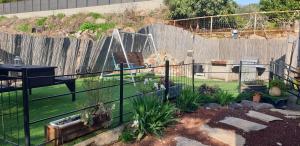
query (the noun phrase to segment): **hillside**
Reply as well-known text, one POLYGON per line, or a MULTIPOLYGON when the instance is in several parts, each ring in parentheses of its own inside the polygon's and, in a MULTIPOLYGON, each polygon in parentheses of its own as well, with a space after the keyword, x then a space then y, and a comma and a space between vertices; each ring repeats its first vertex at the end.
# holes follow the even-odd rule
POLYGON ((107 34, 114 28, 124 29, 131 32, 135 31, 144 26, 150 24, 160 22, 166 17, 167 13, 167 9, 159 9, 151 11, 146 12, 142 11, 136 11, 132 9, 128 9, 122 14, 113 14, 87 13, 80 13, 68 16, 62 13, 54 15, 47 17, 36 17, 32 18, 20 19, 17 17, 8 18, 4 17, 0 17, 0 32, 15 33, 27 34, 38 35, 57 36, 64 37, 72 37, 79 38, 86 37, 96 39, 103 35, 107 34))

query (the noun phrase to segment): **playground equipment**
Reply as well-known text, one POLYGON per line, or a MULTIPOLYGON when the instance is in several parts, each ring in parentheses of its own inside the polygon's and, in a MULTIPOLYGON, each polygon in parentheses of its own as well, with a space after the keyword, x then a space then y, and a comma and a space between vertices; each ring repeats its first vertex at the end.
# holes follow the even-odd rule
POLYGON ((129 32, 124 32, 117 30, 119 29, 114 29, 111 38, 107 53, 105 57, 105 60, 102 69, 101 74, 101 78, 103 78, 104 74, 104 70, 108 62, 109 55, 110 57, 111 55, 114 66, 114 71, 119 71, 120 69, 120 64, 122 63, 124 64, 124 68, 122 69, 130 71, 131 78, 134 85, 135 87, 134 73, 135 75, 134 70, 142 69, 148 67, 146 66, 149 66, 144 63, 144 59, 142 53, 146 47, 148 45, 147 44, 152 46, 156 55, 156 64, 153 65, 158 65, 159 63, 159 58, 157 48, 156 48, 152 34, 133 33, 129 32), (126 49, 124 46, 123 41, 121 35, 121 33, 126 34, 130 34, 136 36, 141 36, 146 37, 146 39, 142 48, 137 51, 133 49, 133 44, 131 48, 132 49, 126 49), (121 49, 121 51, 115 51, 112 46, 115 39, 119 45, 120 43, 121 49), (126 51, 130 50, 130 52, 126 51))

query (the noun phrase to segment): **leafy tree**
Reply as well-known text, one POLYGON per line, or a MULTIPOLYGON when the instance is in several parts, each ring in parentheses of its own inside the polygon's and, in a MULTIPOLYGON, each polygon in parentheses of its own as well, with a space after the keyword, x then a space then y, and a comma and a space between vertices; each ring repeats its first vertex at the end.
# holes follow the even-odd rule
POLYGON ((232 0, 165 0, 165 4, 169 6, 170 12, 170 16, 172 19, 176 19, 192 17, 201 16, 207 16, 223 14, 230 14, 235 13, 238 5, 232 0))
POLYGON ((239 7, 237 11, 237 13, 245 13, 258 12, 260 9, 259 4, 248 4, 250 5, 240 6, 239 7))
MULTIPOLYGON (((261 0, 260 3, 260 10, 265 11, 278 11, 295 10, 299 10, 300 8, 300 1, 298 0, 261 0)), ((274 14, 268 14, 270 20, 278 23, 279 22, 283 22, 285 21, 292 22, 296 19, 299 18, 299 12, 298 15, 294 15, 293 13, 276 13, 274 14)))

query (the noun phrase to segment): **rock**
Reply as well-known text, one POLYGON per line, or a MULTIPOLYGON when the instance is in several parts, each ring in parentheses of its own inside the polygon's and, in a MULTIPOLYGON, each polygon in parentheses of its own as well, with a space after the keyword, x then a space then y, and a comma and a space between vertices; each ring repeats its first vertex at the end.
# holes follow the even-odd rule
POLYGON ((176 142, 176 146, 208 146, 206 145, 205 145, 195 140, 189 139, 184 137, 178 136, 180 137, 175 137, 176 142))
POLYGON ((229 108, 236 109, 242 109, 243 107, 243 105, 239 103, 233 103, 229 105, 229 108))
POLYGON ((204 107, 211 109, 218 109, 222 107, 220 104, 214 103, 207 103, 209 104, 205 104, 204 107))
POLYGON ((124 125, 123 125, 121 126, 120 126, 116 128, 110 130, 100 134, 96 136, 81 142, 75 145, 75 146, 79 146, 96 145, 109 145, 118 141, 119 136, 121 135, 124 128, 124 125))
POLYGON ((254 110, 266 109, 270 109, 275 107, 271 104, 265 103, 258 103, 246 100, 243 100, 241 103, 242 106, 247 108, 256 109, 254 110))
POLYGON ((232 146, 241 146, 245 145, 245 138, 240 135, 236 134, 234 130, 228 130, 217 128, 213 128, 207 125, 203 125, 203 126, 199 128, 200 131, 209 136, 209 137, 219 141, 227 145, 232 146))
POLYGON ((279 146, 282 146, 282 143, 279 142, 275 143, 279 146))
POLYGON ((257 103, 247 100, 242 100, 241 105, 244 107, 249 108, 253 108, 256 104, 260 104, 258 103, 257 103))
POLYGON ((276 117, 262 113, 254 111, 248 111, 250 112, 246 113, 247 116, 260 120, 265 122, 269 122, 281 120, 283 119, 276 117))
POLYGON ((126 32, 130 32, 134 33, 135 32, 134 28, 130 27, 127 27, 122 30, 126 32))
POLYGON ((241 129, 246 132, 255 131, 257 131, 267 128, 267 127, 268 126, 257 123, 242 119, 234 117, 225 117, 225 119, 220 121, 220 123, 222 123, 233 126, 239 129, 241 129))
POLYGON ((99 18, 95 20, 95 23, 99 24, 106 23, 106 19, 100 18, 99 18))
POLYGON ((255 107, 252 107, 256 110, 267 109, 271 109, 275 107, 271 104, 265 103, 260 103, 253 106, 255 107))
POLYGON ((269 94, 272 96, 281 96, 281 89, 275 86, 276 87, 273 87, 269 90, 269 94))

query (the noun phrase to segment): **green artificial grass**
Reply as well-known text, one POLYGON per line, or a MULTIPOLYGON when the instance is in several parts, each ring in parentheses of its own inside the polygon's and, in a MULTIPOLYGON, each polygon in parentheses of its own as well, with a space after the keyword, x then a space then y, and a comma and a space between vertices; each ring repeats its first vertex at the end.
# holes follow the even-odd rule
MULTIPOLYGON (((5 114, 14 113, 13 116, 5 116, 0 118, 4 118, 5 124, 0 119, 0 141, 5 132, 6 137, 4 138, 17 142, 17 137, 19 137, 19 144, 24 146, 23 116, 21 91, 17 92, 5 93, 1 94, 1 103, 5 104, 0 106, 2 107, 5 114), (16 115, 17 107, 18 104, 18 115, 16 115)), ((71 95, 62 96, 60 97, 37 101, 30 101, 29 107, 30 111, 30 121, 32 122, 41 119, 53 116, 82 108, 89 98, 86 93, 77 93, 76 96, 76 101, 74 102, 71 101, 71 95)), ((34 146, 35 145, 45 142, 45 135, 44 131, 45 125, 52 121, 66 117, 67 116, 62 116, 33 124, 30 126, 31 142, 34 146)), ((65 85, 55 85, 57 86, 46 87, 35 89, 33 89, 33 94, 29 96, 30 100, 49 96, 54 95, 68 93, 69 91, 65 85)), ((203 80, 195 79, 195 89, 197 92, 197 89, 200 85, 205 84, 212 86, 217 86, 223 89, 236 95, 238 94, 238 82, 226 82, 219 80, 203 80)), ((133 86, 133 84, 125 84, 124 87, 124 97, 130 97, 136 95, 138 91, 137 90, 138 88, 133 86)), ((173 77, 173 76, 169 79, 176 83, 180 83, 188 86, 192 86, 192 79, 187 77, 173 77)), ((110 100, 119 100, 119 91, 120 86, 114 86, 112 90, 112 96, 110 100)), ((131 98, 127 99, 124 99, 124 114, 130 112, 131 112, 131 98)), ((93 136, 103 131, 99 131, 92 134, 78 139, 74 141, 69 143, 69 145, 76 143, 93 136)), ((115 108, 113 111, 113 117, 119 117, 119 101, 112 103, 115 104, 115 108)), ((84 89, 82 85, 83 81, 81 78, 76 81, 76 91, 80 91, 84 89)), ((124 121, 128 121, 131 119, 131 115, 129 114, 124 116, 124 121)), ((119 118, 113 119, 113 125, 115 125, 119 122, 119 118)), ((139 86, 143 86, 143 82, 141 82, 136 84, 139 86)), ((1 143, 0 143, 0 145, 6 145, 1 143)), ((77 113, 75 113, 69 115, 73 115, 77 113)))

